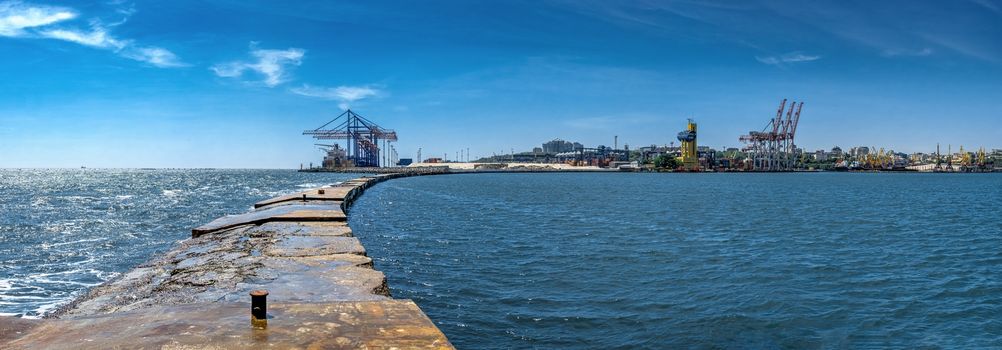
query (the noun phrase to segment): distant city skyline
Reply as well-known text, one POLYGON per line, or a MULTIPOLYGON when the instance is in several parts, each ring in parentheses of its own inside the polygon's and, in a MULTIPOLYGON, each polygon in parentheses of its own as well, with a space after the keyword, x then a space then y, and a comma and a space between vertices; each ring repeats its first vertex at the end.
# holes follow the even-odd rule
POLYGON ((509 150, 527 151, 557 137, 589 146, 630 144, 631 148, 672 143, 688 117, 699 123, 699 144, 716 148, 741 147, 738 136, 764 127, 783 98, 805 102, 796 142, 805 151, 863 146, 906 152, 934 152, 937 143, 970 150, 1002 147, 1002 1, 978 0, 944 2, 752 1, 728 2, 670 1, 435 1, 303 2, 285 3, 217 1, 126 2, 0 1, 0 152, 0 167, 161 167, 294 168, 321 159, 312 139, 300 134, 335 118, 345 107, 399 133, 398 158, 414 158, 420 147, 425 158, 469 150, 471 159, 509 150))

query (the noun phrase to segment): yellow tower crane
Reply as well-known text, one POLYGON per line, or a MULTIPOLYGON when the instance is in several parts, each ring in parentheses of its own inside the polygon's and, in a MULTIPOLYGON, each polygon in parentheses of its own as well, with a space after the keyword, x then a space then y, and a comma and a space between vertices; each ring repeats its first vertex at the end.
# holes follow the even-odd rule
POLYGON ((683 170, 688 171, 699 171, 699 163, 697 145, 697 125, 691 118, 688 121, 687 129, 679 133, 677 137, 680 142, 681 140, 681 156, 679 160, 682 165, 683 170))

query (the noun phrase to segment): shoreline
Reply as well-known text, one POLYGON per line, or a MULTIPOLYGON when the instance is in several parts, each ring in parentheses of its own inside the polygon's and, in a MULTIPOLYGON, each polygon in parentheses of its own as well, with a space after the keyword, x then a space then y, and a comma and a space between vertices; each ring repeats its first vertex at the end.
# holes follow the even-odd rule
POLYGON ((983 174, 1002 173, 1002 169, 995 169, 991 171, 935 171, 905 170, 825 170, 815 169, 811 170, 773 171, 747 171, 737 170, 715 171, 710 170, 700 171, 666 171, 635 169, 617 169, 595 168, 576 169, 518 168, 492 169, 455 169, 444 167, 395 167, 373 168, 369 167, 361 168, 335 168, 329 169, 321 168, 300 169, 296 172, 309 173, 390 174, 402 173, 418 175, 492 173, 652 173, 675 174, 689 174, 712 173, 734 174, 738 173, 759 174, 808 173, 905 173, 928 174, 983 174))

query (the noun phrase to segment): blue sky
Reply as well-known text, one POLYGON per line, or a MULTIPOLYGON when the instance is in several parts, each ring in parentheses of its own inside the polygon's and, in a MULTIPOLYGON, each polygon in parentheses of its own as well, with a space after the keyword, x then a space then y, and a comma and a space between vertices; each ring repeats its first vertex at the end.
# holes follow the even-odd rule
POLYGON ((739 146, 738 135, 763 128, 783 97, 805 102, 797 139, 800 146, 810 149, 867 145, 909 152, 934 150, 937 143, 1002 149, 1002 1, 598 1, 429 1, 297 2, 214 1, 84 2, 0 1, 0 167, 204 167, 293 168, 322 156, 300 132, 324 124, 346 106, 400 134, 400 157, 413 157, 419 146, 426 157, 470 149, 474 156, 528 149, 554 138, 611 146, 614 135, 633 147, 671 142, 690 116, 700 124, 700 143, 714 147, 739 146))

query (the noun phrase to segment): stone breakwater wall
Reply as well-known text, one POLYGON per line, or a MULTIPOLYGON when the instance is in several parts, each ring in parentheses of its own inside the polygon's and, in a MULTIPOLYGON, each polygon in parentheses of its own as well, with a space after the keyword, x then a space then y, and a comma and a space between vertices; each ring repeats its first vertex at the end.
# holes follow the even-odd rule
POLYGON ((426 167, 360 167, 338 168, 312 168, 298 170, 301 172, 321 172, 344 173, 384 174, 396 174, 405 173, 409 175, 428 175, 449 173, 451 169, 447 166, 430 166, 426 167))
POLYGON ((41 321, 0 317, 0 348, 141 348, 184 347, 245 348, 267 345, 285 348, 452 348, 447 339, 412 301, 392 299, 383 273, 374 269, 372 260, 347 224, 347 212, 352 204, 367 188, 386 180, 425 173, 395 173, 367 176, 324 187, 261 201, 250 212, 222 217, 192 230, 192 237, 168 252, 92 290, 41 321), (256 328, 250 326, 250 290, 268 290, 268 327, 256 328))

